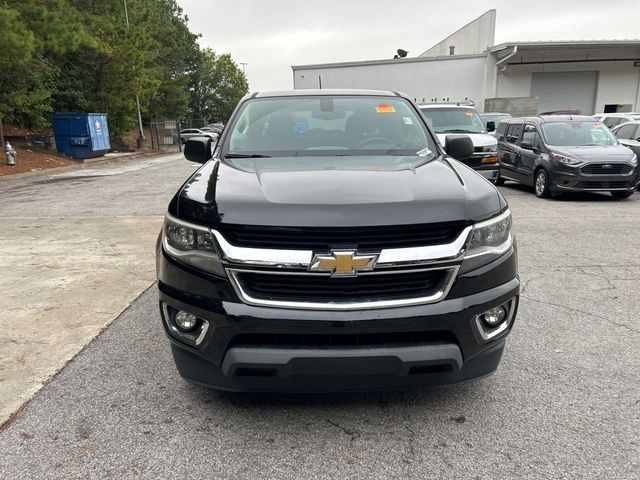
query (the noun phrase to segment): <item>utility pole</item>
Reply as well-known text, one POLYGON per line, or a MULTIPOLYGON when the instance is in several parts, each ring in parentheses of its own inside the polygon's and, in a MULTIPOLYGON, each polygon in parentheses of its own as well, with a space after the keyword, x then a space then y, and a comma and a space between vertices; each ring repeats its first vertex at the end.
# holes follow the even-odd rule
MULTIPOLYGON (((139 148, 142 148, 144 145, 144 140, 145 140, 142 121, 140 103, 139 97, 136 93, 136 102, 138 122, 139 131, 139 135, 137 143, 139 148)), ((127 29, 129 29, 129 21, 127 5, 127 1, 123 0, 124 4, 125 20, 127 29)))
POLYGON ((3 128, 2 122, 2 118, 0 115, 0 152, 5 152, 5 146, 3 128))

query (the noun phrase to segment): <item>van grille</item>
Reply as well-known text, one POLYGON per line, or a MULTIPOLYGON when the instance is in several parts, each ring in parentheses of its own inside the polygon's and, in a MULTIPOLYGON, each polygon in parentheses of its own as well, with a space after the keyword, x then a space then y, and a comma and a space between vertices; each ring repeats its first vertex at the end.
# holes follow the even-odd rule
POLYGON ((601 163, 599 164, 589 164, 582 167, 581 170, 583 174, 594 175, 605 175, 628 174, 631 172, 632 168, 630 165, 622 163, 612 164, 601 163))
POLYGON ((584 181, 576 183, 576 188, 591 189, 608 189, 627 188, 631 188, 632 184, 630 182, 620 181, 605 182, 589 181, 584 181))

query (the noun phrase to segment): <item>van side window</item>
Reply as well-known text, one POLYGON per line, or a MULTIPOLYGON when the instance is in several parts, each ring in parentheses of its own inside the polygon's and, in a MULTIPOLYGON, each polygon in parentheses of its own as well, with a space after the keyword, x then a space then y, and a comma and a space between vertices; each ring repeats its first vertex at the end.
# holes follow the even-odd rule
POLYGON ((630 125, 625 125, 621 127, 615 132, 615 136, 620 139, 636 139, 636 131, 639 125, 635 124, 628 124, 630 125))
POLYGON ((496 132, 496 135, 498 139, 502 139, 507 129, 508 124, 504 122, 502 122, 498 124, 496 132))
POLYGON ((608 127, 611 128, 621 123, 623 119, 624 118, 618 117, 606 117, 603 123, 608 127))
POLYGON ((523 132, 521 142, 528 142, 535 148, 540 150, 540 137, 535 126, 530 124, 525 124, 523 132))
POLYGON ((523 124, 517 124, 513 123, 515 124, 510 124, 506 134, 506 141, 510 143, 515 144, 519 139, 523 128, 523 124))

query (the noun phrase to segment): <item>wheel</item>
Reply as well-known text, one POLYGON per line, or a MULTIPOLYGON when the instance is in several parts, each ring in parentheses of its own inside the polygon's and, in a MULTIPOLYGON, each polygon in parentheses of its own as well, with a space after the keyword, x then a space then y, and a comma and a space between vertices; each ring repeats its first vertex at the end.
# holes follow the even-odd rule
POLYGON ((613 198, 619 199, 623 199, 628 198, 632 195, 633 195, 634 191, 630 191, 612 191, 610 192, 613 198))
POLYGON ((541 169, 536 172, 534 185, 535 191, 536 196, 540 198, 550 198, 549 182, 548 175, 545 169, 541 169))
POLYGON ((505 184, 505 180, 498 174, 495 179, 495 182, 494 182, 496 186, 502 186, 505 184))

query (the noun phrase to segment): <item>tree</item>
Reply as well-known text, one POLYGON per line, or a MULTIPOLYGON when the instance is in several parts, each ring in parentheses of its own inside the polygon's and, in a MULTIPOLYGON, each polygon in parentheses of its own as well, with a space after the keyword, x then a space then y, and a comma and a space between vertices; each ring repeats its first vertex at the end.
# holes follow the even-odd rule
POLYGON ((247 91, 247 80, 228 55, 218 56, 211 50, 201 51, 197 41, 199 37, 189 30, 187 18, 175 0, 127 0, 130 26, 126 26, 122 0, 0 0, 0 113, 6 120, 34 128, 48 127, 51 111, 91 111, 108 113, 111 136, 122 137, 136 125, 135 96, 140 96, 144 121, 156 118, 179 118, 187 115, 197 107, 200 116, 226 120, 239 98, 247 91))
POLYGON ((227 121, 239 101, 248 91, 248 83, 245 75, 231 58, 229 54, 216 55, 211 49, 204 49, 199 56, 197 65, 191 75, 190 94, 190 113, 193 118, 203 118, 215 121, 227 121))

